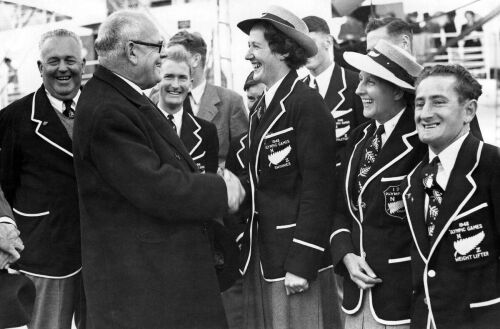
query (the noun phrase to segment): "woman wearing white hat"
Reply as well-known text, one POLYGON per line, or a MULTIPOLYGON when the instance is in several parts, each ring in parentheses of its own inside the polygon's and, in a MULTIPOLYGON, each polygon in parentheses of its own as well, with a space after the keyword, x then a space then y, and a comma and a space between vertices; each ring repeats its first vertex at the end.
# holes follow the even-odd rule
POLYGON ((425 153, 425 146, 419 141, 413 118, 414 78, 423 69, 408 53, 384 40, 380 40, 367 55, 349 52, 343 54, 346 61, 360 71, 360 81, 356 92, 363 101, 363 115, 371 120, 354 130, 346 148, 346 157, 349 161, 345 164, 343 187, 344 198, 337 207, 339 214, 335 219, 333 232, 330 239, 335 270, 344 277, 344 290, 343 309, 346 314, 346 329, 409 328, 412 291, 410 264, 410 251, 411 235, 406 222, 406 215, 399 186, 402 180, 416 165, 425 153))
POLYGON ((287 10, 275 6, 269 8, 261 17, 240 22, 237 26, 249 36, 249 49, 245 58, 252 63, 254 70, 254 80, 265 83, 267 90, 254 107, 250 120, 248 144, 249 166, 249 186, 252 203, 252 213, 243 236, 243 257, 240 270, 244 276, 245 328, 324 328, 323 321, 330 309, 323 310, 321 290, 334 289, 323 286, 331 271, 331 258, 328 251, 328 233, 331 229, 333 214, 333 196, 335 157, 333 120, 321 97, 317 92, 303 84, 295 71, 317 52, 316 43, 307 35, 308 29, 304 22, 287 10))

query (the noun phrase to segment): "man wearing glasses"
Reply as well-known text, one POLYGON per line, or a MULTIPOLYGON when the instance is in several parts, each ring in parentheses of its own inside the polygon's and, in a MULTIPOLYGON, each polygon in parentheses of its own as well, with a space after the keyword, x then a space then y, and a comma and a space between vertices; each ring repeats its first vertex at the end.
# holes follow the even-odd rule
POLYGON ((39 329, 70 329, 74 314, 78 328, 84 328, 81 306, 81 265, 79 208, 72 150, 72 136, 75 111, 80 95, 81 79, 86 60, 82 57, 82 43, 77 34, 60 28, 43 34, 39 43, 40 55, 38 65, 43 84, 38 90, 11 104, 0 112, 0 182, 6 198, 12 208, 15 220, 25 246, 21 259, 11 267, 23 272, 34 282, 37 293, 31 322, 27 327, 39 329))
MULTIPOLYGON (((222 177, 209 173, 201 174, 168 118, 141 91, 150 88, 161 80, 162 57, 168 56, 162 49, 160 32, 144 14, 131 11, 118 11, 109 16, 100 26, 95 44, 100 65, 86 85, 78 106, 74 139, 75 168, 80 199, 81 215, 83 276, 90 328, 204 328, 223 329, 227 327, 206 229, 205 222, 223 215, 228 211, 235 212, 244 197, 244 191, 237 177, 225 170, 222 177)), ((180 90, 168 87, 171 98, 179 98, 180 90)))

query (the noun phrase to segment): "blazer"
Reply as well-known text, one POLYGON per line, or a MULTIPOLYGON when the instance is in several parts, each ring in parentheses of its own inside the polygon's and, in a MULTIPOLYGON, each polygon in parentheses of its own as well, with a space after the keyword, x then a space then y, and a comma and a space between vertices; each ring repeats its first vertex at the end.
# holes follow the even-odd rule
POLYGON ((227 192, 223 179, 214 174, 201 174, 182 142, 158 108, 119 77, 103 67, 98 67, 84 88, 77 107, 74 129, 74 152, 81 208, 83 274, 89 328, 227 328, 207 234, 203 222, 224 214, 227 209, 227 192))
POLYGON ((415 167, 426 151, 426 146, 419 141, 413 117, 414 109, 407 107, 390 136, 380 151, 371 170, 371 174, 362 189, 358 201, 352 198, 360 163, 364 154, 366 142, 375 131, 376 121, 371 120, 360 126, 354 131, 346 148, 347 154, 351 154, 347 162, 344 172, 343 192, 344 196, 338 207, 338 214, 335 218, 333 232, 330 238, 334 266, 337 273, 344 276, 344 296, 342 308, 348 314, 356 314, 360 309, 364 294, 367 292, 373 316, 379 323, 386 325, 402 325, 410 322, 411 287, 410 251, 411 237, 407 226, 400 185, 404 177, 415 167), (359 288, 351 279, 342 259, 348 252, 364 257, 371 268, 383 282, 366 291, 359 288))
POLYGON ((228 152, 231 139, 248 131, 248 116, 241 96, 232 90, 207 83, 201 98, 197 116, 210 122, 214 123, 217 128, 217 132, 219 141, 219 164, 223 165, 225 161, 228 152))
POLYGON ((219 146, 217 132, 215 125, 202 119, 196 117, 186 111, 183 111, 180 137, 189 154, 195 162, 200 172, 203 173, 207 172, 212 173, 217 173, 218 163, 218 152, 219 146))
POLYGON ((50 102, 42 85, 36 92, 30 94, 11 104, 1 111, 0 124, 1 149, 0 156, 0 182, 6 198, 13 210, 16 223, 25 246, 20 260, 14 264, 16 268, 25 273, 58 278, 72 275, 81 270, 79 208, 76 182, 73 163, 72 142, 67 132, 50 102))
POLYGON ((272 281, 283 280, 287 271, 311 281, 315 279, 319 270, 332 265, 327 248, 328 231, 331 227, 334 209, 332 204, 334 183, 335 143, 333 120, 319 94, 302 83, 298 77, 296 71, 291 70, 284 79, 259 122, 255 111, 251 116, 247 148, 249 159, 248 169, 252 207, 252 214, 245 231, 242 241, 242 261, 239 268, 243 275, 246 271, 252 255, 252 247, 257 233, 262 273, 265 280, 272 281))
MULTIPOLYGON (((408 175, 402 187, 405 206, 412 238, 411 259, 413 287, 413 297, 412 328, 428 328, 431 321, 437 329, 492 329, 497 327, 500 316, 500 205, 500 169, 498 165, 500 158, 500 148, 484 143, 470 133, 464 141, 460 149, 446 188, 436 223, 435 240, 430 244, 427 234, 424 203, 425 197, 421 176, 424 160, 408 175)), ((423 159, 429 159, 427 154, 423 159)))

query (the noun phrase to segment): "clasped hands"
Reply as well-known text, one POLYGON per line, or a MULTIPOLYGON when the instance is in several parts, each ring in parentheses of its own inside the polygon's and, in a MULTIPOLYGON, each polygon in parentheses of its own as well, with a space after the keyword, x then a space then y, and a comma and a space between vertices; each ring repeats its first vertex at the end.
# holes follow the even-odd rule
POLYGON ((228 210, 230 214, 232 214, 238 211, 239 207, 244 200, 246 194, 244 189, 238 177, 236 176, 230 171, 226 169, 219 169, 218 173, 224 180, 226 184, 228 201, 228 210))
POLYGON ((9 223, 0 223, 0 269, 4 269, 9 267, 9 266, 20 258, 20 252, 24 249, 24 245, 19 236, 20 232, 13 224, 9 223))

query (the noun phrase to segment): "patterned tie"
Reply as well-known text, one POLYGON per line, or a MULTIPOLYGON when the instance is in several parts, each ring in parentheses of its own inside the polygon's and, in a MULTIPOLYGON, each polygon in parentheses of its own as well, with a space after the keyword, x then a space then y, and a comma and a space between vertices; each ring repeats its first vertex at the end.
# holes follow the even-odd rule
POLYGON ((265 98, 264 96, 263 96, 261 101, 256 109, 255 109, 258 120, 260 121, 260 120, 264 114, 266 109, 265 98))
POLYGON ((438 155, 429 164, 425 165, 422 169, 422 178, 424 189, 427 194, 429 198, 426 223, 428 230, 428 237, 431 238, 433 237, 435 228, 436 220, 439 212, 439 208, 442 202, 444 190, 439 185, 436 180, 438 169, 438 165, 440 162, 438 155))
POLYGON ((63 115, 70 119, 74 119, 75 113, 74 109, 71 106, 73 102, 72 98, 68 100, 64 100, 63 103, 65 108, 63 112, 63 115))
POLYGON ((168 113, 167 118, 169 121, 172 127, 176 134, 177 134, 177 129, 175 124, 173 115, 168 113))
POLYGON ((379 152, 382 146, 382 134, 385 132, 384 125, 380 125, 375 132, 375 133, 368 141, 368 145, 365 150, 363 159, 362 159, 358 174, 355 192, 354 199, 356 203, 362 188, 370 176, 370 172, 372 167, 375 162, 379 152))

